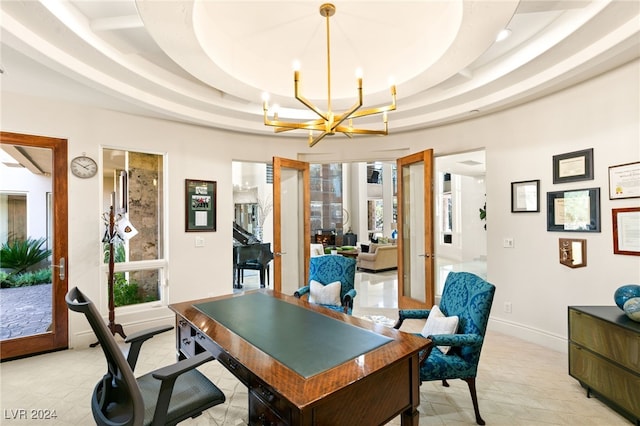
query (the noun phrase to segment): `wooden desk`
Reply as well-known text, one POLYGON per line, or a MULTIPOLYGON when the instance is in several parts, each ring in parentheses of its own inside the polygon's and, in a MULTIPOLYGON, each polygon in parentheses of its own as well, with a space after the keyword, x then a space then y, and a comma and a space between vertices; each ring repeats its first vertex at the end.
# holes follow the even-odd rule
MULTIPOLYGON (((400 414, 402 426, 418 425, 419 385, 418 352, 432 344, 429 340, 320 307, 301 300, 262 288, 258 292, 330 317, 351 325, 391 338, 390 342, 327 370, 305 378, 228 329, 215 319, 193 306, 206 302, 241 297, 251 294, 225 296, 169 305, 176 314, 178 358, 185 358, 207 350, 249 389, 249 424, 296 425, 369 425, 384 424, 400 414)), ((265 332, 290 333, 290 330, 270 330, 267 318, 255 318, 255 324, 262 327, 265 332)), ((249 317, 253 312, 245 312, 249 317)))

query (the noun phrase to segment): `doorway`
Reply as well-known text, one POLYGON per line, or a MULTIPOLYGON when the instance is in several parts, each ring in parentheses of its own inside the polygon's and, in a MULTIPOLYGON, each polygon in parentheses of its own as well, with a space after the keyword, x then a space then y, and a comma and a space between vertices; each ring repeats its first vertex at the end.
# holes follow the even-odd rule
MULTIPOLYGON (((484 149, 468 152, 434 157, 433 185, 434 189, 433 215, 435 263, 434 271, 435 299, 439 300, 448 272, 462 270, 486 277, 486 231, 484 227, 486 220, 480 219, 480 207, 486 211, 486 194, 484 178, 486 170, 484 149), (445 174, 448 182, 445 190, 445 174)), ((397 234, 397 189, 396 166, 393 160, 341 163, 342 229, 352 234, 358 246, 365 244, 373 237, 390 237, 393 241, 397 234), (372 227, 372 219, 377 220, 372 227)), ((240 163, 242 167, 234 163, 234 197, 239 218, 249 225, 253 212, 248 206, 257 207, 255 196, 247 197, 247 189, 261 182, 265 174, 253 171, 254 167, 266 167, 255 163, 240 163)), ((385 287, 379 291, 386 299, 397 298, 386 287, 397 278, 395 269, 384 273, 365 273, 365 279, 371 283, 384 283, 385 287)), ((311 231, 312 243, 317 228, 326 228, 315 223, 325 210, 324 204, 316 204, 311 200, 311 231)), ((268 217, 265 228, 265 241, 272 241, 272 218, 268 217)), ((327 206, 327 219, 332 217, 329 204, 327 206)), ((314 190, 313 172, 310 189, 314 190)), ((251 276, 249 272, 247 283, 251 284, 251 276)), ((257 288, 257 275, 253 279, 257 288)), ((336 234, 341 230, 336 227, 336 234)), ((389 306, 387 299, 384 306, 389 306)), ((269 194, 273 186, 269 186, 269 194)))
POLYGON ((434 238, 436 258, 436 299, 441 294, 448 272, 462 271, 471 272, 485 279, 487 267, 486 190, 485 176, 486 172, 485 150, 476 150, 468 152, 436 157, 435 162, 434 189, 434 238))
POLYGON ((234 217, 233 228, 233 288, 235 292, 256 289, 264 285, 273 288, 272 284, 274 279, 273 258, 273 165, 265 163, 234 161, 232 165, 233 200, 234 217))
POLYGON ((1 301, 6 305, 1 308, 3 326, 12 323, 15 327, 3 327, 0 349, 0 359, 5 360, 66 348, 68 344, 68 313, 64 298, 67 290, 67 232, 68 228, 67 205, 67 140, 55 138, 0 132, 0 142, 3 153, 1 186, 2 200, 0 204, 0 237, 3 251, 1 301))

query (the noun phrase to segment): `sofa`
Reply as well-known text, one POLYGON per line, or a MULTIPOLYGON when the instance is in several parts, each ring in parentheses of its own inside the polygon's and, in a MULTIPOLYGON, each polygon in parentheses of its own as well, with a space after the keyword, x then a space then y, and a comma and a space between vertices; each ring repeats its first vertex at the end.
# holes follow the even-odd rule
POLYGON ((373 243, 369 245, 369 251, 359 253, 357 257, 357 268, 363 270, 375 272, 387 270, 397 269, 397 244, 377 244, 373 243))

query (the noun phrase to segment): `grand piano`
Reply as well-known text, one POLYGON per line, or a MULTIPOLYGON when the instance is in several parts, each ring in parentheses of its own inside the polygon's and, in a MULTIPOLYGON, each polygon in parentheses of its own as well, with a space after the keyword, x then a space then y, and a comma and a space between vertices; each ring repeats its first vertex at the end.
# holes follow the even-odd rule
POLYGON ((274 256, 271 250, 271 243, 263 243, 255 236, 243 228, 234 221, 233 226, 233 236, 234 240, 233 255, 234 277, 234 288, 238 289, 242 288, 244 274, 244 270, 258 270, 260 278, 260 288, 264 287, 269 278, 269 265, 274 256))

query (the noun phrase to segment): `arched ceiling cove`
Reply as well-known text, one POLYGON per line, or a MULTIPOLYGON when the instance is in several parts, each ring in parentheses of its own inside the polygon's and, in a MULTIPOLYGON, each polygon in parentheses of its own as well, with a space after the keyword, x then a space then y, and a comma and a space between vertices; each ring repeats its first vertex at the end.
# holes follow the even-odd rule
MULTIPOLYGON (((274 129, 263 125, 262 92, 269 92, 272 102, 281 105, 280 118, 287 120, 316 118, 293 97, 293 61, 300 61, 303 94, 321 108, 326 107, 327 79, 325 20, 319 13, 320 1, 163 1, 141 0, 99 1, 1 1, 2 90, 85 103, 118 110, 240 132, 271 135, 274 129)), ((640 1, 543 1, 433 0, 429 1, 335 1, 336 13, 331 19, 331 92, 334 110, 345 109, 356 100, 356 67, 363 70, 364 107, 390 103, 389 78, 397 83, 397 110, 389 114, 390 133, 408 131, 463 120, 521 103, 577 83, 640 57, 640 1), (507 27, 512 36, 496 43, 496 34, 507 27)), ((305 133, 288 132, 287 136, 307 137, 305 133)))

